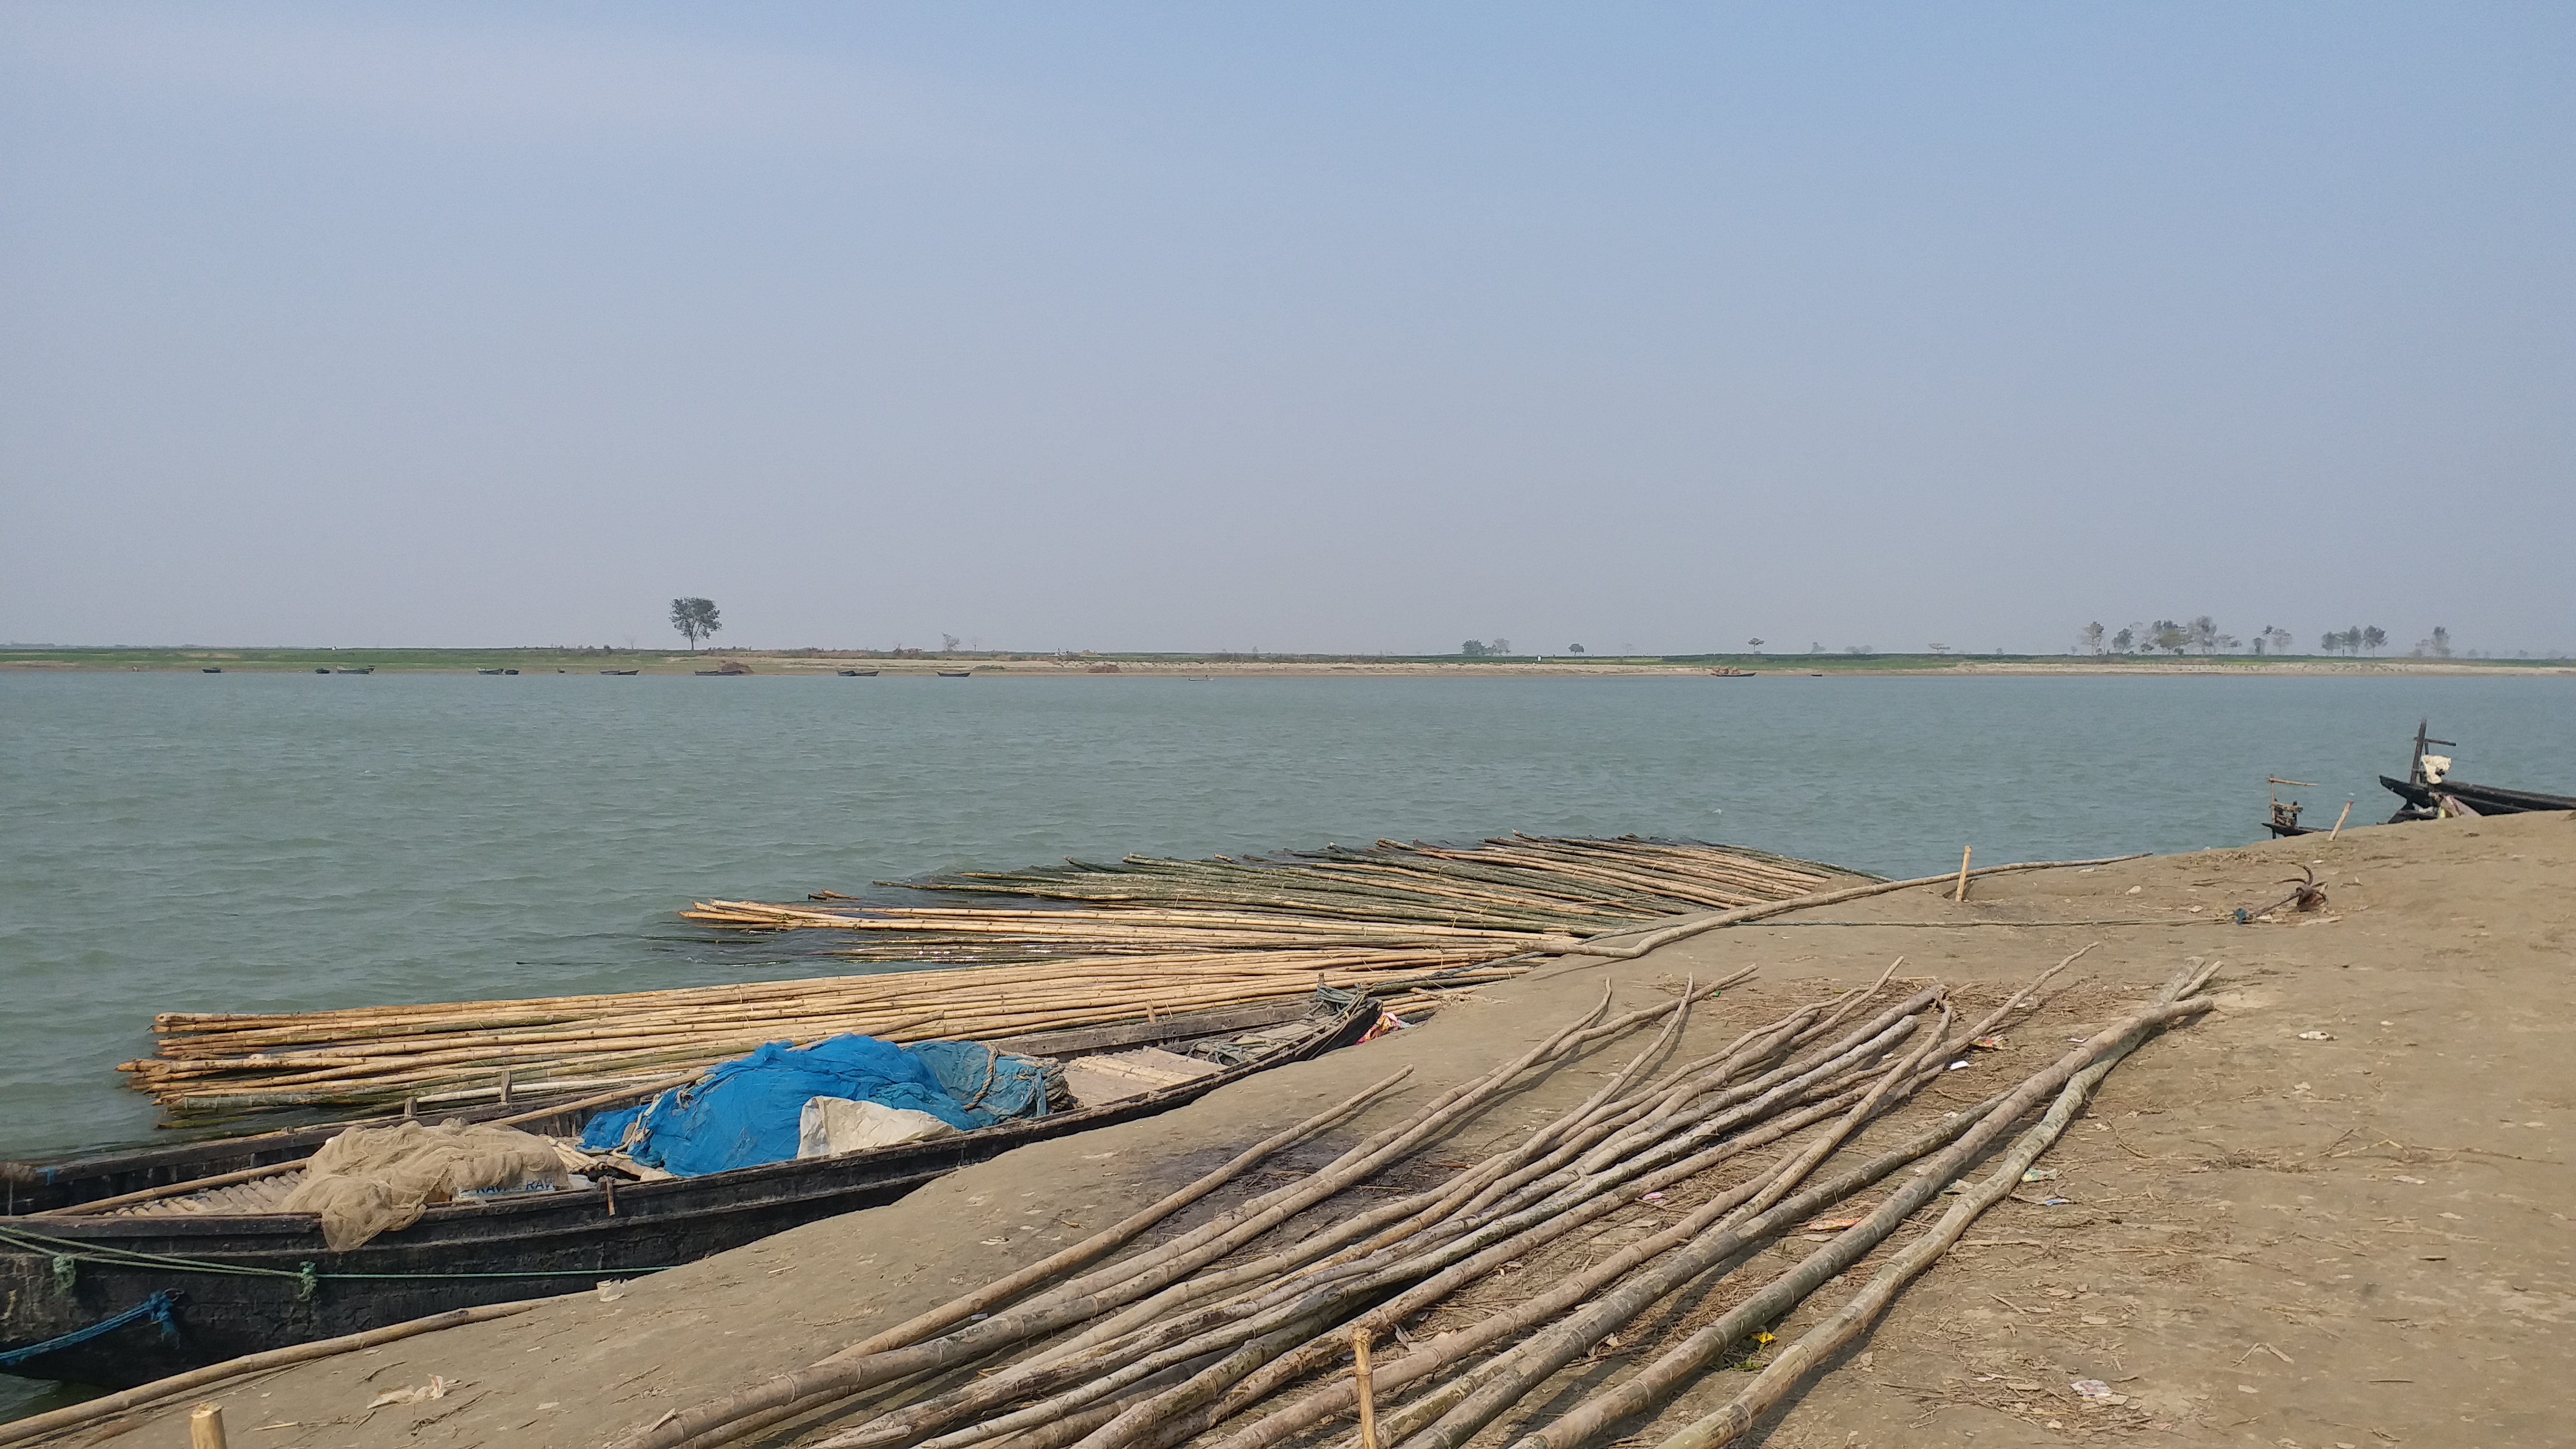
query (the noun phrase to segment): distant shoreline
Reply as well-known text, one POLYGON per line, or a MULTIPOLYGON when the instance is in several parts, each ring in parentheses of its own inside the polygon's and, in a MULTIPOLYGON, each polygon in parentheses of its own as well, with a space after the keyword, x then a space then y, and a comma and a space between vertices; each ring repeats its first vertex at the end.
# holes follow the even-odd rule
POLYGON ((737 662, 756 676, 835 676, 842 670, 874 670, 884 677, 961 671, 1018 677, 1389 677, 1490 678, 1711 677, 1731 669, 1757 677, 1862 676, 2028 677, 2032 676, 2253 675, 2318 677, 2576 675, 2576 660, 2186 656, 1847 655, 1567 656, 1469 659, 1455 656, 1272 656, 1145 654, 1036 655, 999 652, 895 656, 885 652, 727 650, 683 651, 543 649, 324 649, 0 648, 0 672, 137 672, 305 673, 368 670, 389 673, 470 673, 514 670, 523 675, 624 673, 688 675, 737 662))

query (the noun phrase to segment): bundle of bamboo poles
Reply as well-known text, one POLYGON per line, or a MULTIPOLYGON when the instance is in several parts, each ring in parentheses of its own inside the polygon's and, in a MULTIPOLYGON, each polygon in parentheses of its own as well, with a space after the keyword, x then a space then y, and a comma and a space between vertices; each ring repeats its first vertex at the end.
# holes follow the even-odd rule
POLYGON ((1819 891, 1853 874, 1740 849, 1672 842, 1515 837, 1462 848, 1381 841, 1368 850, 1335 848, 1274 858, 1181 860, 1130 857, 1114 865, 1069 862, 1065 867, 1005 873, 965 873, 900 884, 910 889, 1061 903, 1055 906, 873 906, 827 892, 799 905, 709 900, 683 915, 705 925, 743 929, 833 929, 861 938, 839 953, 865 960, 1016 961, 1054 954, 1445 945, 1503 953, 1565 950, 1582 938, 1676 915, 1742 907, 1819 891))
POLYGON ((2027 1077, 1966 1108, 1891 1121, 1961 1053, 2022 1010, 2064 963, 1966 1026, 1937 982, 1847 1026, 1871 988, 1752 1027, 1714 1054, 1665 1068, 1695 997, 1605 1020, 1604 1003, 1525 1054, 1447 1092, 1318 1169, 1143 1251, 1093 1267, 1284 1145, 1306 1139, 1396 1086, 1402 1074, 1257 1146, 1201 1181, 1079 1244, 801 1369, 636 1426, 616 1449, 709 1449, 755 1436, 822 1449, 1255 1449, 1329 1441, 1356 1415, 1363 1449, 1462 1449, 1499 1420, 1530 1412, 1512 1449, 1580 1449, 1653 1412, 1886 1244, 1915 1216, 1957 1195, 1851 1298, 1774 1357, 1731 1403, 1663 1440, 1663 1449, 1713 1449, 1738 1437, 1869 1324, 2051 1146, 2104 1075, 2164 1025, 2210 1009, 2210 967, 2187 966, 2156 996, 2027 1077), (1578 1106, 1428 1188, 1366 1198, 1354 1192, 1397 1170, 1419 1173, 1433 1149, 1582 1050, 1661 1020, 1659 1037, 1578 1106), (1793 1237, 1819 1245, 1782 1273, 1757 1250, 1793 1237), (1411 1324, 1404 1348, 1344 1378, 1356 1355, 1411 1324), (1684 1295, 1730 1305, 1711 1322, 1657 1310, 1684 1295), (1502 1292, 1479 1293, 1491 1275, 1516 1271, 1502 1292), (1595 1241, 1614 1226, 1644 1236, 1595 1241))
POLYGON ((1570 950, 1588 937, 1695 911, 1791 898, 1856 876, 1747 851, 1629 839, 1601 841, 1517 837, 1462 849, 1383 842, 1371 850, 1328 850, 1275 860, 1153 861, 935 878, 911 888, 998 898, 962 906, 869 907, 825 891, 817 904, 701 903, 683 916, 719 928, 842 930, 859 942, 831 953, 874 963, 922 963, 949 968, 651 992, 267 1014, 168 1013, 155 1018, 156 1052, 120 1068, 176 1117, 239 1116, 268 1110, 454 1106, 521 1092, 583 1091, 654 1081, 781 1041, 804 1045, 850 1031, 898 1041, 1000 1037, 1294 998, 1324 984, 1427 1005, 1426 993, 1518 975, 1530 955, 1570 950))
POLYGON ((633 993, 273 1014, 163 1014, 155 1018, 157 1053, 119 1068, 175 1115, 224 1115, 301 1108, 457 1105, 498 1099, 504 1091, 564 1093, 658 1080, 784 1040, 802 1046, 853 1031, 893 1041, 993 1038, 1303 997, 1322 984, 1396 995, 1505 979, 1522 966, 1480 966, 1474 954, 1403 953, 1392 972, 1383 953, 1255 953, 1211 967, 1199 958, 1103 957, 633 993))

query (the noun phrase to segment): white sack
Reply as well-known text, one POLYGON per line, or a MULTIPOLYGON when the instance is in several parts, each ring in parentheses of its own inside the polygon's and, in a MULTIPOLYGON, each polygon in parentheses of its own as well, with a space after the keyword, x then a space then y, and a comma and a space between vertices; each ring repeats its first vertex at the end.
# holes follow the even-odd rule
POLYGON ((930 1113, 890 1107, 873 1101, 817 1096, 807 1100, 800 1111, 798 1159, 821 1158, 951 1134, 955 1129, 930 1113))

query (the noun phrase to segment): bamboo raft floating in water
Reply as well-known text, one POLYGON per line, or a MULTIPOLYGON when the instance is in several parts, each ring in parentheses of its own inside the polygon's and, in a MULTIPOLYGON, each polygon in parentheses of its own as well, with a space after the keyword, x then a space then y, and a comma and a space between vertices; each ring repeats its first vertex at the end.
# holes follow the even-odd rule
POLYGON ((120 1068, 174 1116, 194 1119, 288 1109, 379 1109, 410 1101, 431 1109, 525 1094, 589 1091, 674 1076, 783 1039, 802 1045, 852 1031, 898 1041, 995 1038, 1300 997, 1322 983, 1424 1007, 1436 993, 1520 975, 1530 958, 1675 916, 1761 905, 1871 878, 1756 852, 1687 843, 1513 837, 1464 848, 1386 843, 1266 859, 1156 860, 945 876, 903 884, 912 890, 990 898, 956 906, 879 906, 827 892, 804 904, 706 901, 681 915, 717 929, 842 931, 854 940, 832 953, 867 963, 919 962, 945 968, 645 992, 272 1014, 161 1014, 156 1053, 120 1068))

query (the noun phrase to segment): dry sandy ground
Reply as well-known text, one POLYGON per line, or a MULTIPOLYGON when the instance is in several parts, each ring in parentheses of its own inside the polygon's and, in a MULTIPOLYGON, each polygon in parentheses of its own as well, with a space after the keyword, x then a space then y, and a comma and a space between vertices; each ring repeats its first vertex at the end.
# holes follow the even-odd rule
MULTIPOLYGON (((2223 961, 2224 1010, 2152 1042, 2111 1076, 2094 1109, 2045 1161, 2062 1175, 1981 1219, 1964 1248, 1910 1288, 1884 1322, 1756 1434, 1775 1449, 2112 1442, 2303 1446, 2538 1445, 2576 1441, 2576 1271, 2576 1142, 2576 816, 2408 825, 1980 883, 1964 905, 1917 890, 1813 914, 1858 925, 1759 925, 1708 934, 1631 964, 1567 963, 1482 993, 1423 1029, 1261 1078, 1163 1118, 1027 1149, 932 1185, 902 1203, 813 1226, 595 1298, 280 1373, 221 1393, 236 1445, 595 1445, 669 1410, 802 1364, 1092 1229, 1221 1160, 1237 1146, 1410 1062, 1418 1085, 1351 1129, 1364 1132, 1571 1018, 1611 979, 1622 1005, 1662 1000, 1681 977, 1759 961, 1763 976, 1695 1020, 1691 1039, 1713 1043, 1825 988, 1870 980, 1897 954, 1978 1006, 2085 942, 2099 941, 2043 1013, 2010 1032, 2008 1049, 1939 1084, 1962 1101, 2031 1070, 2195 955, 2223 961), (2275 898, 2292 866, 2316 862, 2333 898, 2319 918, 2238 928, 2224 913, 2275 898), (366 1412, 372 1394, 439 1374, 461 1383, 444 1400, 366 1412), (2067 1386, 2079 1377, 2107 1380, 2133 1403, 2086 1409, 2067 1386)), ((1459 1158, 1581 1098, 1634 1042, 1616 1044, 1500 1108, 1431 1158, 1459 1158)), ((1747 1375, 1722 1370, 1622 1443, 1645 1443, 1731 1396, 1747 1375)), ((186 1442, 182 1408, 68 1441, 173 1447, 186 1442)), ((1680 1305, 1622 1353, 1708 1318, 1742 1276, 1704 1302, 1680 1305)), ((1778 1331, 1790 1337, 1867 1275, 1867 1264, 1778 1331)), ((1582 1251, 1632 1236, 1655 1210, 1639 1207, 1582 1251)), ((1620 1372, 1616 1354, 1568 1371, 1576 1388, 1620 1372)), ((1478 1297, 1518 1296, 1501 1274, 1478 1297)))

